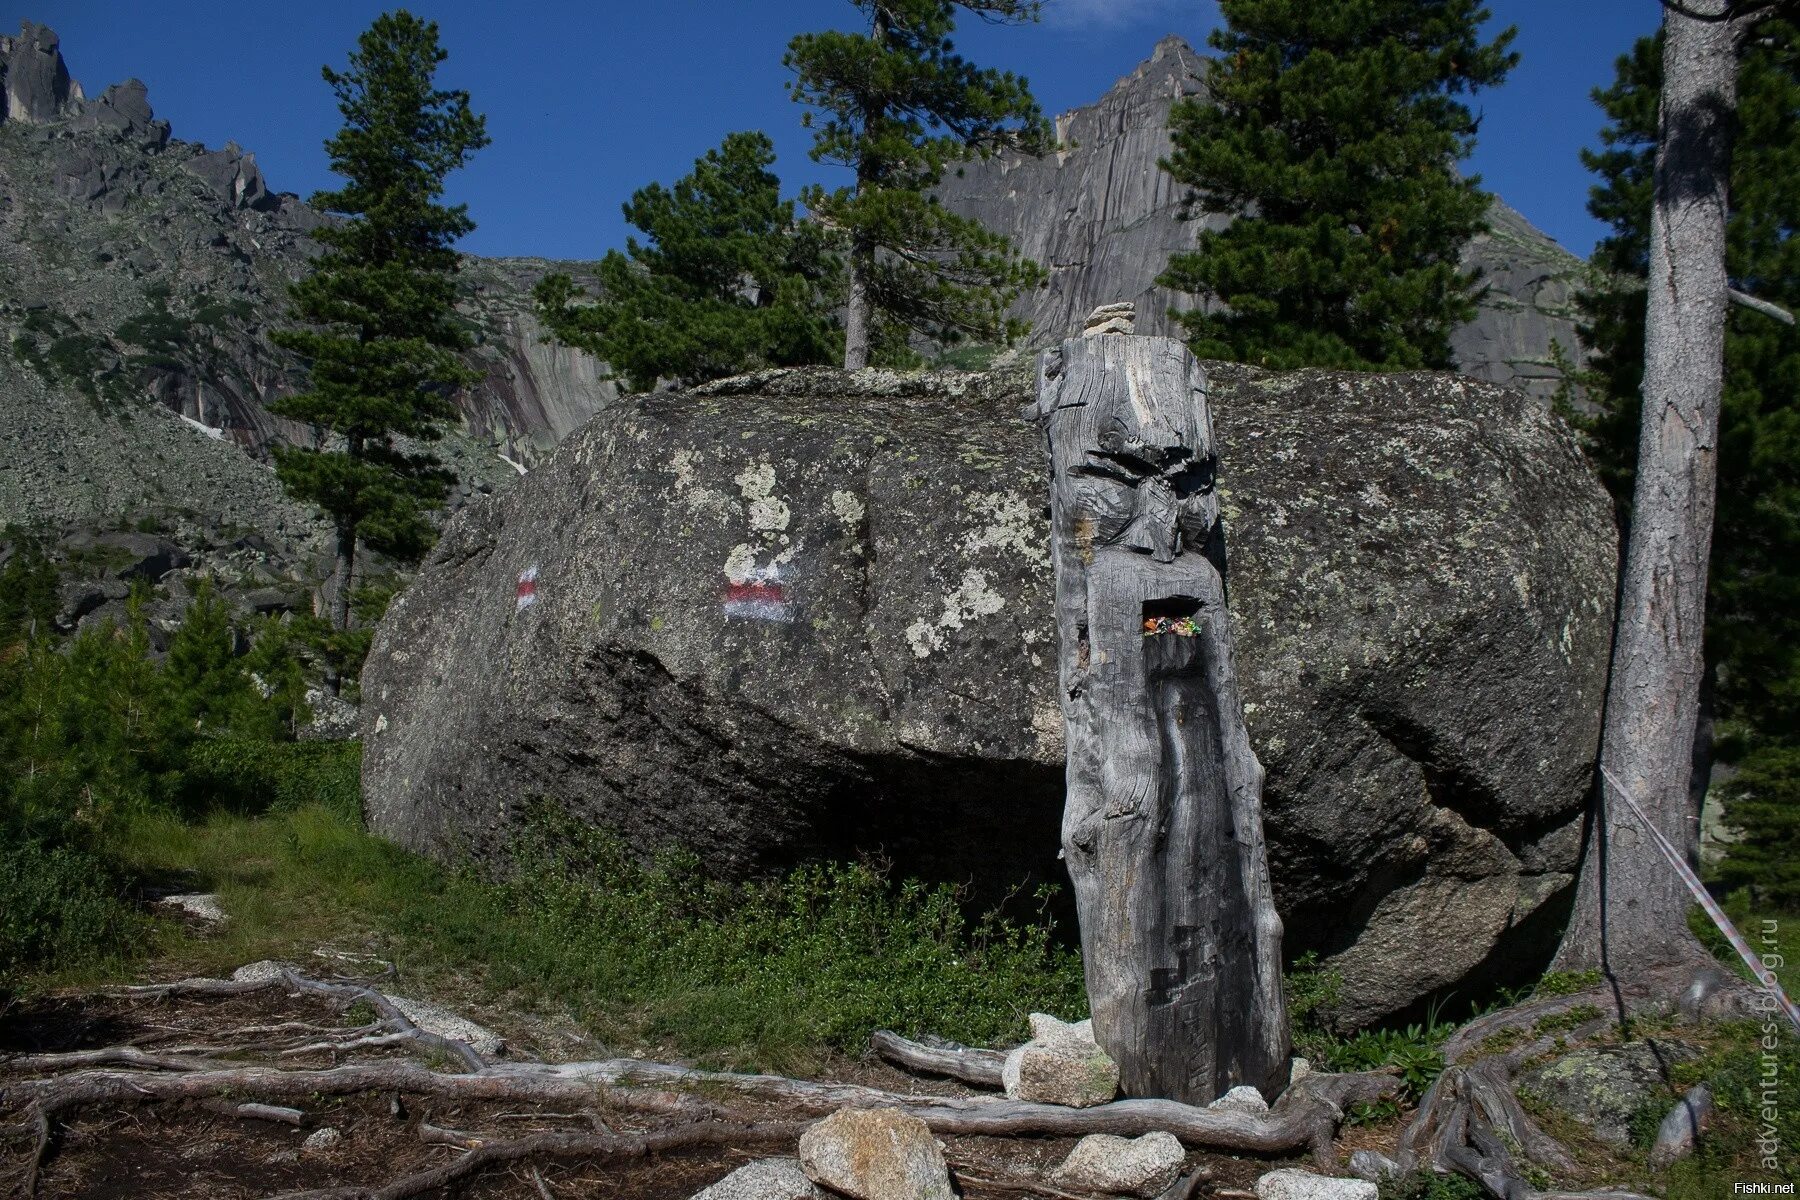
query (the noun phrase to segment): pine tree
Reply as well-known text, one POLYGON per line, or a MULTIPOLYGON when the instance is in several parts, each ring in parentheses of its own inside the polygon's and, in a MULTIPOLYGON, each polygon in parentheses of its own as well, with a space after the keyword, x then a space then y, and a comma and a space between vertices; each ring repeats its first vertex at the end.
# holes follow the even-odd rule
POLYGON ((1477 278, 1459 266, 1464 246, 1484 225, 1490 197, 1455 167, 1472 149, 1479 120, 1457 96, 1501 82, 1518 57, 1509 51, 1512 28, 1483 44, 1478 27, 1489 15, 1478 0, 1220 0, 1226 24, 1208 38, 1221 57, 1207 73, 1205 94, 1179 102, 1171 113, 1172 152, 1162 165, 1207 210, 1242 214, 1223 230, 1201 230, 1193 251, 1173 256, 1161 283, 1224 305, 1180 314, 1196 354, 1280 368, 1406 369, 1451 366, 1449 334, 1475 312, 1477 278))
POLYGON ((780 199, 772 142, 761 132, 732 133, 669 189, 655 183, 634 193, 623 213, 647 240, 629 239, 625 253, 610 251, 598 265, 599 297, 590 300, 566 273, 546 277, 535 291, 540 314, 557 338, 595 353, 636 390, 648 390, 661 378, 693 383, 761 367, 827 363, 837 357, 839 342, 829 294, 840 267, 818 225, 796 221, 794 202, 780 199))
POLYGON ((1050 127, 1033 99, 1026 80, 1009 72, 978 68, 956 53, 951 38, 959 8, 992 23, 1018 23, 1038 19, 1036 0, 852 0, 870 21, 866 35, 829 31, 794 37, 784 61, 797 74, 789 89, 795 99, 818 109, 812 158, 852 169, 855 185, 830 191, 814 186, 802 198, 811 215, 844 237, 848 258, 844 366, 864 367, 879 347, 902 350, 913 331, 947 344, 968 337, 997 340, 1018 337, 1024 330, 1005 313, 1020 291, 1042 281, 1042 269, 1014 254, 1007 239, 943 208, 929 193, 949 164, 1006 149, 1042 154, 1052 142, 1050 127))
MULTIPOLYGON (((1726 791, 1726 820, 1744 833, 1720 875, 1729 886, 1752 885, 1794 897, 1794 882, 1772 868, 1779 862, 1800 860, 1800 331, 1758 312, 1734 306, 1727 319, 1718 454, 1719 483, 1707 601, 1706 656, 1724 755, 1740 761, 1743 771, 1726 791)), ((1661 36, 1643 38, 1617 62, 1615 83, 1594 93, 1608 120, 1600 151, 1583 154, 1586 165, 1599 177, 1588 208, 1614 231, 1597 246, 1593 259, 1601 285, 1582 296, 1584 341, 1591 351, 1586 397, 1601 408, 1586 424, 1591 450, 1627 521, 1634 484, 1644 367, 1645 298, 1654 151, 1663 70, 1661 36)), ((1800 25, 1771 20, 1757 27, 1739 52, 1737 122, 1728 192, 1726 272, 1734 287, 1793 311, 1800 305, 1800 165, 1800 25)))
POLYGON ((346 123, 326 144, 333 171, 347 181, 342 188, 313 195, 312 205, 344 219, 314 231, 324 250, 291 293, 293 315, 309 327, 276 333, 275 341, 303 356, 310 376, 308 390, 270 406, 277 414, 314 426, 317 445, 277 449, 276 468, 289 494, 322 507, 335 524, 338 560, 335 623, 348 627, 358 549, 364 546, 405 561, 419 557, 435 537, 429 514, 443 505, 450 477, 431 453, 405 449, 398 439, 432 442, 455 412, 451 391, 474 378, 457 354, 470 343, 453 319, 458 258, 451 244, 474 227, 463 206, 441 205, 445 177, 487 143, 484 118, 471 112, 467 92, 435 88, 435 70, 445 60, 436 25, 400 10, 380 16, 360 37, 346 72, 322 69, 346 123))

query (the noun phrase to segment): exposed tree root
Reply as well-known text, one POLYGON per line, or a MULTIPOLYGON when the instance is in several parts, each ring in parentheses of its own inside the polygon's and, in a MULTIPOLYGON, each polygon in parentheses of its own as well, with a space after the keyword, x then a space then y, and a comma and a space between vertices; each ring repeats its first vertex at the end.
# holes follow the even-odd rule
POLYGON ((286 1193, 277 1200, 402 1200, 463 1180, 495 1165, 531 1159, 578 1159, 594 1165, 695 1147, 747 1144, 782 1144, 796 1140, 805 1127, 801 1122, 726 1124, 710 1123, 689 1124, 640 1134, 545 1133, 512 1140, 474 1140, 463 1158, 405 1177, 377 1188, 345 1187, 286 1193))
POLYGON ((1754 993, 1749 986, 1713 965, 1680 964, 1643 973, 1629 980, 1610 980, 1578 993, 1534 1000, 1475 1019, 1447 1039, 1441 1051, 1448 1065, 1422 1100, 1418 1112, 1401 1137, 1397 1162, 1403 1171, 1423 1168, 1463 1174, 1479 1183, 1495 1200, 1646 1200, 1623 1191, 1578 1193, 1537 1190, 1524 1178, 1517 1157, 1548 1170, 1567 1172, 1576 1166, 1572 1154, 1534 1122, 1518 1102, 1512 1077, 1526 1063, 1562 1045, 1576 1045, 1622 1026, 1639 1016, 1680 1014, 1692 1020, 1747 1015, 1754 993), (1592 1008, 1603 1015, 1563 1029, 1568 1016, 1592 1008), (1496 1037, 1535 1032, 1536 1036, 1501 1047, 1496 1037), (1555 1033, 1545 1031, 1545 1021, 1563 1017, 1555 1033))
MULTIPOLYGON (((1165 1100, 1133 1099, 1082 1109, 1010 1100, 998 1095, 942 1096, 765 1075, 707 1071, 632 1059, 568 1063, 488 1062, 466 1045, 420 1030, 385 996, 366 984, 317 981, 292 972, 260 982, 191 981, 114 993, 134 997, 233 997, 273 989, 322 996, 343 1008, 362 1000, 381 1018, 349 1030, 292 1021, 245 1027, 215 1047, 180 1045, 180 1053, 125 1045, 0 1059, 10 1078, 0 1099, 16 1116, 0 1129, 0 1140, 29 1144, 22 1192, 30 1197, 54 1148, 56 1124, 76 1110, 167 1102, 193 1104, 237 1117, 301 1124, 301 1104, 371 1092, 552 1110, 504 1114, 538 1121, 585 1119, 590 1132, 537 1132, 519 1136, 455 1129, 420 1120, 417 1133, 428 1144, 460 1148, 458 1160, 378 1186, 295 1193, 320 1197, 405 1197, 444 1187, 491 1167, 537 1159, 572 1158, 604 1162, 694 1146, 795 1140, 807 1118, 847 1107, 894 1107, 918 1117, 938 1135, 1053 1136, 1170 1132, 1191 1147, 1269 1156, 1311 1151, 1324 1162, 1334 1161, 1333 1137, 1349 1105, 1395 1097, 1402 1084, 1393 1074, 1313 1075, 1298 1082, 1267 1113, 1208 1109, 1165 1100), (663 1120, 664 1127, 642 1132, 614 1131, 600 1117, 602 1107, 663 1120), (453 1056, 461 1069, 440 1070, 394 1050, 453 1056), (331 1055, 333 1066, 302 1066, 290 1061, 302 1055, 331 1055), (235 1061, 215 1054, 264 1056, 264 1061, 235 1061), (738 1102, 755 1102, 754 1118, 747 1117, 738 1102), (772 1106, 784 1119, 763 1120, 772 1106)), ((876 1051, 910 1068, 997 1087, 1001 1053, 956 1046, 931 1046, 883 1033, 875 1038, 876 1051)))
POLYGON ((480 1071, 488 1064, 467 1042, 447 1038, 419 1029, 389 997, 370 986, 356 981, 324 981, 305 976, 287 968, 278 977, 254 981, 184 980, 169 984, 132 987, 119 990, 122 994, 167 997, 198 996, 233 996, 284 987, 303 993, 326 996, 340 1002, 344 1007, 359 1001, 368 1003, 394 1031, 462 1062, 470 1071, 480 1071))

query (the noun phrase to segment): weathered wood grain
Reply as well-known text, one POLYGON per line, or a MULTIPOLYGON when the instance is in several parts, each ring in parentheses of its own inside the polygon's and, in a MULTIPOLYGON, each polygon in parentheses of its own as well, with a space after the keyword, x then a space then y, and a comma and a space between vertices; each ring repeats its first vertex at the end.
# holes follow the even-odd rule
POLYGON ((1052 476, 1052 541, 1067 753, 1063 847, 1077 902, 1096 1037, 1119 1064, 1125 1093, 1203 1103, 1244 1082, 1272 1095, 1286 1083, 1289 1039, 1280 972, 1281 923, 1272 901, 1261 815, 1262 772, 1245 731, 1223 583, 1215 450, 1204 371, 1175 339, 1122 336, 1118 316, 1109 310, 1096 335, 1068 340, 1040 356, 1038 400, 1028 411, 1044 429, 1052 476))

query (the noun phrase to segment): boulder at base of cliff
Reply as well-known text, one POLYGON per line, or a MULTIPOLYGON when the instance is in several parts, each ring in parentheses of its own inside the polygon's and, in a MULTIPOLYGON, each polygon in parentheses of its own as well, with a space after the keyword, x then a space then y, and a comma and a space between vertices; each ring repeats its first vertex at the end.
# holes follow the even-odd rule
MULTIPOLYGON (((505 494, 465 508, 379 628, 363 679, 364 784, 370 826, 400 843, 441 857, 502 855, 538 801, 617 832, 640 851, 680 843, 720 875, 741 876, 817 856, 880 852, 903 874, 972 882, 989 896, 1028 878, 1063 880, 1057 858, 1064 769, 1041 436, 1017 416, 1033 385, 1027 372, 925 376, 804 368, 624 400, 579 430, 505 494)), ((1535 973, 1565 911, 1597 737, 1610 628, 1617 541, 1608 500, 1563 424, 1523 395, 1446 375, 1274 374, 1210 363, 1238 662, 1252 740, 1263 764, 1270 861, 1290 954, 1314 948, 1344 979, 1337 1019, 1357 1023, 1406 1009, 1439 989, 1535 973)))

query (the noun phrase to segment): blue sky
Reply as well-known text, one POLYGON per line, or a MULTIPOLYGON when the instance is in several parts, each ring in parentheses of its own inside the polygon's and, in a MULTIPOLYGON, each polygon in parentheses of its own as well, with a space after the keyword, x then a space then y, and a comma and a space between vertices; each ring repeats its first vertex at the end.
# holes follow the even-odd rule
MULTIPOLYGON (((618 209, 633 189, 653 180, 672 181, 731 130, 761 128, 774 137, 785 187, 831 177, 806 157, 810 139, 783 90, 782 50, 794 32, 856 23, 850 0, 548 0, 501 5, 476 0, 413 0, 412 11, 438 21, 450 57, 439 78, 470 91, 494 141, 450 186, 452 198, 468 203, 479 228, 463 245, 472 252, 589 259, 622 242, 627 231, 618 209)), ((25 8, 6 0, 0 22, 9 33, 26 17, 56 28, 72 72, 92 92, 131 75, 146 81, 153 106, 179 137, 216 146, 233 139, 256 154, 272 188, 305 194, 331 184, 321 144, 339 121, 319 66, 342 65, 357 35, 386 4, 361 0, 324 0, 278 5, 255 0, 44 0, 25 8)), ((1490 0, 1494 28, 1517 25, 1523 61, 1505 85, 1474 100, 1486 117, 1473 167, 1493 190, 1573 251, 1585 255, 1604 230, 1584 212, 1589 178, 1576 157, 1602 123, 1588 92, 1611 78, 1613 59, 1660 20, 1658 0, 1490 0)), ((1148 55, 1160 35, 1179 32, 1199 47, 1218 15, 1211 0, 1050 0, 1042 25, 1021 29, 966 24, 958 46, 977 62, 1025 73, 1044 109, 1053 113, 1091 101, 1148 55)))

